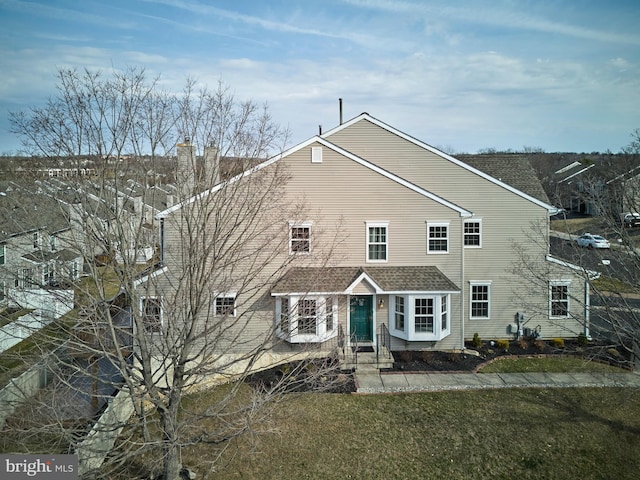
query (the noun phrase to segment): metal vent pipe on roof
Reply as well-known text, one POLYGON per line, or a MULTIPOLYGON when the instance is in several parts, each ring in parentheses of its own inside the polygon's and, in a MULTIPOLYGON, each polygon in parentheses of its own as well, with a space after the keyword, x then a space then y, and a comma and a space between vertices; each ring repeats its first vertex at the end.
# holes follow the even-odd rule
POLYGON ((343 123, 343 113, 342 102, 342 98, 339 98, 339 124, 342 125, 343 123))

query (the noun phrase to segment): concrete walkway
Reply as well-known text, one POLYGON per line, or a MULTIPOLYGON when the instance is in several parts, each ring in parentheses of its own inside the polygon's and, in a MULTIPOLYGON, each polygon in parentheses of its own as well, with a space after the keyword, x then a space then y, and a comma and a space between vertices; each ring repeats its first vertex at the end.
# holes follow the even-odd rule
POLYGON ((499 388, 563 388, 586 387, 631 387, 640 388, 640 374, 630 372, 626 373, 497 373, 412 373, 392 372, 380 373, 373 371, 356 372, 355 377, 357 393, 366 394, 440 391, 451 390, 465 390, 499 388))

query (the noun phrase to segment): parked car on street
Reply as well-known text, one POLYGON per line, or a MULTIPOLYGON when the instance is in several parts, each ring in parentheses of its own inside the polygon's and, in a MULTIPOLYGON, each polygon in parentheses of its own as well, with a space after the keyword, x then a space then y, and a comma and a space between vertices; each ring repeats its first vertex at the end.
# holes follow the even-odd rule
POLYGON ((627 228, 636 227, 640 227, 640 213, 631 212, 629 213, 622 214, 622 222, 624 227, 629 227, 627 228))
POLYGON ((610 248, 610 242, 602 236, 586 233, 575 239, 578 246, 583 247, 589 248, 608 249, 610 248))

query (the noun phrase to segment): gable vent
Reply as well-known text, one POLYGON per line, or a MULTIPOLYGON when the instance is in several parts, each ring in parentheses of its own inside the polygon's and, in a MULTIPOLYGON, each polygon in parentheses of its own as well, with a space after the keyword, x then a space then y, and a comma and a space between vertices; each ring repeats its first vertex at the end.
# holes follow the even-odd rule
POLYGON ((323 154, 322 147, 312 147, 311 152, 311 163, 322 163, 323 159, 323 154))

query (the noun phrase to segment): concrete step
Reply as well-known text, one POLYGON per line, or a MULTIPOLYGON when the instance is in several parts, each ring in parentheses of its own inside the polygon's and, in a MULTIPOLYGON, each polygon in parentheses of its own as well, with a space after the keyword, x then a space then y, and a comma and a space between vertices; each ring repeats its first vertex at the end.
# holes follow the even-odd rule
POLYGON ((362 352, 357 354, 357 364, 354 357, 349 356, 341 362, 341 368, 347 370, 357 369, 359 371, 377 371, 380 369, 389 368, 393 368, 393 358, 386 355, 379 355, 377 362, 375 352, 362 352))

